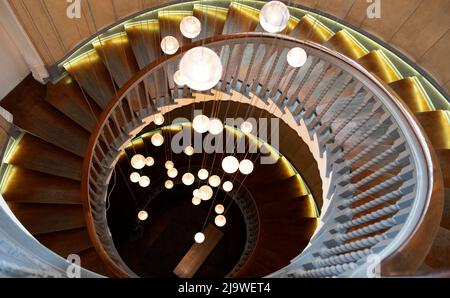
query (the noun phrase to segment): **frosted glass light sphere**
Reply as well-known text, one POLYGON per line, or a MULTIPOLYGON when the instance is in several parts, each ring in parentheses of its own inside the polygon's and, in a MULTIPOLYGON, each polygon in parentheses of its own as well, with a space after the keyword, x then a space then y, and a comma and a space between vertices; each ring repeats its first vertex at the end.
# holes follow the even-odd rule
POLYGON ((260 23, 264 30, 270 33, 277 33, 283 31, 287 26, 290 17, 290 13, 288 7, 283 3, 279 1, 270 1, 263 6, 261 10, 259 19, 260 23))
POLYGON ((149 186, 150 184, 150 179, 149 177, 144 175, 139 178, 139 185, 144 188, 149 186))
POLYGON ((199 20, 196 17, 192 16, 185 16, 180 23, 180 30, 183 35, 187 38, 192 38, 190 39, 197 37, 201 32, 201 24, 199 20))
POLYGON ((301 67, 306 63, 308 57, 306 52, 303 48, 297 47, 293 47, 295 48, 290 49, 288 53, 287 54, 287 61, 289 65, 296 68, 301 67))
POLYGON ((148 217, 148 213, 144 210, 140 211, 138 213, 138 219, 142 221, 145 221, 148 217))
POLYGON ((199 197, 199 189, 195 189, 193 192, 193 196, 195 197, 199 197))
POLYGON ((200 205, 202 200, 200 197, 194 196, 192 199, 192 204, 196 206, 200 205))
POLYGON ((193 128, 196 132, 200 133, 204 133, 208 131, 209 130, 210 122, 209 118, 207 116, 203 115, 197 115, 193 120, 193 128))
POLYGON ((151 139, 151 143, 155 146, 157 147, 161 146, 164 142, 164 137, 159 133, 155 133, 157 134, 152 135, 151 139))
POLYGON ((229 174, 232 174, 236 172, 239 168, 239 161, 233 156, 228 156, 224 158, 222 162, 222 167, 225 172, 229 174))
POLYGON ((199 196, 202 200, 206 201, 211 199, 213 195, 213 190, 210 186, 206 185, 205 185, 199 188, 199 196))
POLYGON ((253 130, 253 126, 251 122, 247 121, 246 121, 242 123, 240 127, 241 131, 245 133, 251 133, 253 130))
POLYGON ((132 157, 130 162, 132 167, 135 169, 143 169, 146 164, 146 160, 144 156, 140 154, 137 154, 132 157))
POLYGON ((232 191, 233 187, 234 187, 232 182, 230 181, 225 181, 222 186, 222 187, 225 192, 229 192, 232 191))
POLYGON ((219 204, 215 206, 215 212, 218 214, 223 214, 225 210, 224 206, 221 204, 219 204))
POLYGON ((139 182, 140 174, 136 172, 132 172, 134 173, 131 173, 130 177, 130 181, 134 183, 135 183, 139 182))
POLYGON ((204 242, 205 240, 205 235, 203 233, 199 232, 200 233, 196 233, 194 237, 195 242, 200 244, 204 242))
POLYGON ((215 218, 215 224, 219 227, 221 227, 225 226, 226 222, 226 217, 222 215, 217 215, 215 218))
POLYGON ((174 164, 173 162, 169 160, 170 161, 166 161, 165 164, 165 168, 168 170, 174 168, 174 164))
POLYGON ((253 172, 254 167, 253 162, 247 159, 245 159, 241 161, 239 165, 239 170, 242 174, 247 175, 253 172))
POLYGON ((154 123, 157 125, 161 125, 163 124, 165 120, 163 115, 161 114, 156 114, 154 117, 154 123))
POLYGON ((183 184, 187 185, 188 186, 192 185, 194 183, 195 179, 194 175, 190 173, 186 173, 182 176, 182 180, 183 184))
POLYGON ((209 179, 208 181, 211 186, 213 187, 217 187, 219 186, 221 181, 220 177, 216 175, 212 175, 209 179))
POLYGON ((177 177, 178 173, 178 172, 176 168, 172 168, 168 170, 167 173, 167 174, 169 178, 173 178, 177 177))
POLYGON ((182 86, 186 85, 186 81, 184 77, 182 75, 180 71, 181 70, 177 70, 174 75, 174 81, 178 86, 182 86))
POLYGON ((222 123, 223 122, 216 118, 212 119, 211 119, 209 123, 209 132, 214 135, 221 134, 224 128, 224 127, 222 123))
POLYGON ((164 185, 166 189, 172 189, 174 185, 173 181, 171 180, 166 180, 164 185))
POLYGON ((209 174, 209 172, 205 169, 200 169, 198 172, 198 178, 201 180, 206 180, 208 178, 209 174))
POLYGON ((181 59, 179 68, 182 76, 186 79, 186 85, 195 90, 200 91, 206 91, 217 85, 221 78, 223 69, 221 61, 218 55, 211 49, 204 47, 196 47, 187 51, 181 59))
POLYGON ((149 167, 153 166, 155 162, 153 157, 147 157, 146 160, 146 166, 150 166, 149 167))
POLYGON ((188 146, 184 149, 184 153, 189 156, 192 156, 194 153, 194 148, 192 146, 188 146))
POLYGON ((167 36, 163 38, 161 42, 161 47, 162 51, 166 54, 171 55, 177 52, 179 48, 179 43, 177 39, 175 37, 171 36, 167 36))

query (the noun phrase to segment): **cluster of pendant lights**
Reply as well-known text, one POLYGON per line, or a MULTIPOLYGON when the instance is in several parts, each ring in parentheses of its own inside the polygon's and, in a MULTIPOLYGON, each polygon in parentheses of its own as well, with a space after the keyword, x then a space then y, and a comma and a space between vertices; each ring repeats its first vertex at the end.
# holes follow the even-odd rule
MULTIPOLYGON (((175 83, 180 86, 186 85, 192 89, 199 91, 205 91, 215 87, 222 77, 223 66, 217 53, 206 47, 200 46, 188 50, 183 56, 173 78, 175 83)), ((270 1, 263 6, 260 12, 260 24, 264 30, 270 33, 279 33, 286 29, 290 18, 290 13, 288 7, 280 1, 270 1)), ((194 190, 192 201, 193 205, 199 205, 203 201, 209 201, 213 195, 213 188, 219 187, 221 183, 220 177, 216 175, 209 176, 209 172, 205 169, 200 169, 197 174, 199 180, 208 180, 208 184, 194 190)), ((200 134, 208 132, 214 135, 222 133, 224 126, 220 120, 215 118, 211 119, 204 115, 197 115, 192 121, 193 129, 200 134)), ((244 175, 248 175, 253 172, 254 166, 252 161, 248 159, 240 161, 235 156, 227 156, 222 161, 222 169, 229 174, 233 174, 239 171, 244 175)), ((201 23, 195 16, 185 16, 180 23, 180 30, 184 37, 192 39, 198 37, 201 32, 201 23)), ((307 54, 305 50, 299 47, 294 47, 288 51, 286 59, 289 65, 296 68, 303 66, 307 60, 307 54)), ((168 55, 175 54, 181 45, 174 36, 165 36, 161 42, 161 50, 168 55)), ((153 158, 137 154, 131 159, 131 163, 134 168, 139 170, 146 166, 152 166, 154 162, 153 158)), ((221 203, 215 206, 216 215, 214 223, 221 228, 226 224, 225 208, 221 203)), ((131 181, 143 187, 147 187, 150 183, 149 177, 141 175, 137 172, 133 172, 130 176, 131 181)), ((167 161, 165 165, 168 177, 172 179, 177 177, 178 173, 173 161, 167 161)), ((183 184, 191 185, 196 181, 193 173, 185 173, 182 177, 183 184)), ((158 133, 152 136, 151 141, 154 146, 161 146, 164 142, 163 136, 158 133)), ((241 131, 250 134, 253 130, 253 124, 247 121, 240 126, 241 131)), ((232 191, 234 184, 230 181, 224 181, 221 188, 227 192, 232 191)), ((194 240, 198 243, 204 243, 205 235, 200 232, 194 235, 194 240)), ((163 115, 157 115, 154 120, 155 124, 160 125, 165 121, 163 115)), ((194 149, 191 145, 184 149, 184 153, 189 156, 194 155, 194 149)), ((140 211, 137 217, 141 220, 148 219, 147 211, 140 211)), ((175 186, 171 179, 165 181, 164 185, 166 189, 171 189, 175 186)))

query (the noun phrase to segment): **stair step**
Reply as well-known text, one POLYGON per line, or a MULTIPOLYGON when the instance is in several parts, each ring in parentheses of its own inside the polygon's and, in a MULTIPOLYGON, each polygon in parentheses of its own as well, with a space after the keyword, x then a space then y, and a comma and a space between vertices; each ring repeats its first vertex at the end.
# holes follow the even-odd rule
POLYGON ((313 199, 311 195, 305 195, 300 197, 282 199, 270 201, 258 206, 259 211, 261 220, 266 220, 288 218, 311 218, 309 217, 315 218, 316 216, 315 212, 316 212, 313 199))
POLYGON ((7 96, 2 101, 0 105, 14 115, 14 123, 21 128, 42 139, 52 144, 82 157, 84 155, 89 137, 89 133, 77 124, 56 109, 44 100, 46 91, 46 87, 42 85, 29 76, 23 81, 7 96))
POLYGON ((78 228, 76 229, 68 230, 49 233, 37 235, 36 238, 39 242, 48 248, 62 257, 65 258, 71 254, 77 254, 80 252, 93 247, 93 246, 86 228, 78 228))
POLYGON ((20 167, 56 176, 63 177, 79 181, 81 180, 81 173, 83 160, 78 156, 44 141, 30 134, 24 134, 15 148, 14 152, 6 163, 20 167))
POLYGON ((233 2, 229 7, 227 17, 224 25, 222 35, 229 34, 245 32, 253 32, 257 27, 259 23, 259 11, 249 6, 244 5, 233 2))
POLYGON ((317 19, 310 15, 304 15, 300 20, 296 27, 289 33, 289 36, 302 40, 309 40, 321 44, 327 41, 333 36, 333 32, 317 19))
POLYGON ((347 30, 344 29, 339 31, 334 35, 327 41, 326 46, 339 52, 355 60, 360 58, 368 53, 367 50, 362 47, 350 34, 347 30))
POLYGON ((150 20, 148 21, 142 21, 142 22, 125 25, 125 29, 132 49, 134 53, 135 58, 140 69, 145 67, 161 57, 162 53, 160 46, 161 39, 160 34, 160 26, 158 20, 150 20))
POLYGON ((390 85, 394 90, 402 99, 411 110, 413 113, 422 112, 427 112, 432 110, 421 87, 419 82, 416 77, 409 77, 402 79, 392 83, 390 85))
POLYGON ((390 62, 387 57, 383 54, 381 50, 375 50, 370 52, 362 57, 358 59, 358 62, 365 68, 371 72, 376 75, 382 80, 387 83, 392 83, 402 79, 394 67, 390 62))
POLYGON ((194 4, 193 15, 198 18, 203 25, 202 27, 202 31, 198 37, 193 40, 202 39, 213 36, 221 35, 225 24, 228 12, 226 8, 215 6, 202 5, 198 4, 194 4))
POLYGON ((22 168, 15 166, 11 166, 8 171, 7 179, 4 186, 3 185, 2 194, 7 202, 34 203, 59 204, 81 204, 81 187, 80 182, 60 177, 50 175, 22 168))
POLYGON ((436 238, 433 243, 433 245, 425 261, 426 264, 434 269, 448 269, 450 266, 450 258, 448 257, 450 254, 450 230, 440 227, 437 234, 436 238))
POLYGON ((75 61, 69 63, 64 66, 71 76, 101 108, 104 109, 115 94, 115 87, 113 83, 112 78, 103 63, 101 58, 95 50, 92 50, 79 58, 75 61))
POLYGON ((269 181, 261 182, 258 188, 254 189, 249 187, 247 187, 252 193, 257 204, 259 205, 260 203, 275 200, 284 199, 303 196, 309 194, 309 191, 298 176, 292 176, 292 177, 279 181, 269 181))
POLYGON ((139 68, 134 56, 134 54, 127 36, 125 32, 118 35, 98 41, 98 40, 93 43, 93 45, 98 54, 101 58, 105 66, 109 71, 114 80, 119 87, 119 88, 123 86, 138 72, 139 68))
POLYGON ((91 247, 77 254, 80 256, 81 260, 81 266, 86 269, 91 271, 105 276, 109 276, 111 277, 112 275, 108 269, 103 265, 103 262, 96 252, 95 248, 91 247))
POLYGON ((441 227, 445 228, 450 230, 450 149, 439 149, 435 150, 440 164, 441 171, 443 176, 444 184, 444 207, 441 224, 441 227))
POLYGON ((8 202, 9 207, 18 219, 31 234, 35 235, 67 230, 83 227, 86 226, 82 205, 48 204, 41 204, 8 202))
POLYGON ((439 110, 433 111, 416 113, 415 115, 424 129, 428 136, 435 150, 436 149, 450 149, 450 138, 447 136, 450 136, 450 127, 448 111, 439 110))
POLYGON ((50 103, 51 105, 85 129, 90 132, 95 128, 97 119, 102 111, 93 100, 85 93, 82 90, 70 76, 67 76, 55 84, 49 83, 47 86, 47 92, 46 101, 50 103))

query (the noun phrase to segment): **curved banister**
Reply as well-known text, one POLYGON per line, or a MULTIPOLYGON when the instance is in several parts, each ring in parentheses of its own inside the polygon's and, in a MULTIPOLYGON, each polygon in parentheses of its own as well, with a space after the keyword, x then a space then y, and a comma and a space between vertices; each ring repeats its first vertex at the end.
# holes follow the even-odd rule
MULTIPOLYGON (((304 118, 303 112, 307 107, 309 116, 315 117, 315 111, 322 97, 311 103, 298 101, 297 107, 294 98, 289 98, 290 105, 285 106, 284 99, 269 99, 285 108, 284 113, 300 119, 294 121, 300 134, 309 135, 310 149, 315 151, 323 180, 328 180, 324 184, 324 198, 328 198, 327 208, 322 210, 322 226, 312 239, 309 247, 287 267, 274 274, 274 276, 295 276, 316 277, 348 274, 349 270, 359 277, 367 268, 363 264, 370 253, 378 253, 386 275, 399 268, 417 269, 429 249, 440 219, 439 215, 442 210, 442 178, 435 158, 426 138, 411 113, 392 90, 358 64, 344 56, 312 42, 300 41, 290 37, 260 33, 244 33, 213 37, 184 46, 176 55, 170 57, 164 56, 141 70, 118 91, 101 115, 89 141, 83 165, 82 182, 82 198, 88 229, 97 251, 113 272, 119 276, 133 276, 116 252, 104 220, 106 216, 102 200, 105 196, 110 175, 117 158, 114 154, 146 124, 143 119, 156 112, 151 109, 147 79, 160 73, 167 74, 167 69, 191 48, 203 44, 218 50, 235 45, 244 46, 255 44, 287 48, 297 45, 304 47, 312 58, 317 59, 311 69, 330 66, 338 68, 362 86, 352 98, 343 100, 348 105, 363 91, 364 97, 357 101, 359 108, 349 115, 336 131, 325 123, 304 118), (369 119, 379 113, 389 120, 387 132, 396 134, 401 147, 398 158, 372 175, 354 183, 351 179, 343 146, 354 135, 346 136, 341 144, 337 141, 343 128, 366 108, 370 108, 365 117, 369 119), (404 191, 399 188, 395 193, 403 199, 380 213, 369 214, 367 219, 354 219, 350 202, 368 197, 382 189, 406 182, 413 184, 404 191), (401 172, 362 194, 355 196, 352 190, 377 178, 395 167, 402 167, 401 172), (427 243, 421 243, 421 249, 411 249, 416 243, 417 235, 422 235, 425 226, 427 231, 427 243), (352 246, 359 251, 353 255, 343 256, 342 252, 351 251, 352 246), (368 224, 352 232, 345 232, 348 227, 358 227, 362 223, 368 224), (147 105, 143 106, 140 90, 144 89, 147 105), (371 219, 383 218, 389 215, 387 219, 378 221, 374 224, 369 224, 371 219), (336 219, 336 214, 342 214, 343 218, 336 219), (103 230, 95 229, 96 224, 103 230), (326 62, 318 67, 320 61, 326 62), (371 237, 373 233, 381 236, 371 237), (124 112, 124 105, 129 109, 124 112), (308 123, 315 123, 311 128, 308 123)), ((163 98, 164 104, 175 105, 173 98, 186 94, 187 89, 169 88, 169 82, 163 93, 156 90, 157 107, 163 98)), ((249 85, 234 78, 229 86, 227 79, 228 73, 224 73, 219 91, 230 91, 230 85, 246 90, 249 85)), ((265 90, 266 86, 255 83, 251 86, 254 94, 277 96, 275 90, 265 90)), ((374 141, 361 156, 367 155, 380 144, 374 141)), ((392 194, 388 193, 376 199, 383 201, 391 199, 392 194)), ((358 125, 355 132, 364 127, 363 123, 358 125)), ((397 152, 392 146, 387 152, 397 152)), ((304 87, 303 77, 299 89, 304 87)), ((287 94, 281 89, 282 96, 287 94)), ((310 79, 310 73, 305 79, 310 79)))

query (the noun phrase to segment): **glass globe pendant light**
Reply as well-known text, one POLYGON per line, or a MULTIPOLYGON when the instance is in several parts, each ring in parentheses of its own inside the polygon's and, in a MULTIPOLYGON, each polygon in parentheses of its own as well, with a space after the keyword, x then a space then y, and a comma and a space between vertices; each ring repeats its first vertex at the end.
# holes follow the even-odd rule
POLYGON ((167 170, 171 170, 169 169, 174 168, 174 164, 173 162, 169 160, 170 161, 166 161, 165 163, 165 167, 167 170))
POLYGON ((165 188, 167 189, 171 189, 173 188, 174 184, 172 180, 166 180, 164 184, 165 188))
POLYGON ((209 174, 207 170, 205 169, 201 169, 197 172, 199 173, 197 174, 199 179, 202 180, 206 180, 208 178, 209 174))
POLYGON ((230 181, 225 181, 222 186, 222 187, 225 192, 229 192, 232 191, 233 187, 233 183, 230 181))
POLYGON ((245 133, 251 133, 253 129, 253 126, 251 122, 247 121, 246 121, 242 123, 240 127, 241 131, 245 133))
POLYGON ((154 117, 154 123, 157 125, 161 125, 163 124, 165 120, 163 115, 159 113, 160 114, 156 114, 154 117))
POLYGON ((194 148, 192 146, 188 146, 184 149, 184 153, 189 156, 192 156, 194 153, 194 148))
POLYGON ((233 156, 226 156, 222 161, 222 167, 225 172, 229 174, 232 174, 236 172, 239 168, 239 161, 233 156))
POLYGON ((132 157, 130 162, 132 167, 135 169, 141 169, 145 167, 146 163, 146 159, 143 155, 139 154, 137 154, 132 157))
POLYGON ((279 1, 270 1, 263 6, 260 12, 259 21, 260 19, 260 24, 264 30, 270 33, 278 33, 282 31, 287 27, 290 16, 289 8, 283 3, 279 1))
POLYGON ((214 135, 218 135, 219 134, 223 131, 224 127, 222 123, 219 119, 215 118, 214 119, 210 119, 209 126, 209 132, 214 135))
POLYGON ((150 167, 154 165, 155 162, 153 157, 147 157, 146 160, 146 166, 150 167))
POLYGON ((226 217, 222 215, 217 215, 215 218, 215 224, 219 227, 221 227, 225 226, 226 222, 226 217))
POLYGON ((134 183, 138 183, 139 182, 140 174, 138 172, 134 172, 132 173, 131 173, 130 177, 130 181, 134 183))
POLYGON ((197 37, 201 32, 201 24, 199 20, 194 16, 185 16, 180 23, 180 30, 183 35, 184 36, 191 39, 197 37))
POLYGON ((247 159, 245 159, 241 161, 239 165, 239 170, 242 174, 247 175, 253 172, 254 167, 253 162, 247 159))
POLYGON ((207 201, 211 199, 213 195, 213 189, 208 185, 203 185, 203 186, 199 188, 199 196, 202 200, 207 201))
POLYGON ((221 204, 219 204, 215 206, 215 212, 218 214, 223 214, 225 210, 224 206, 221 204))
POLYGON ((138 213, 138 219, 142 221, 146 221, 144 220, 148 219, 148 213, 144 210, 140 211, 138 213))
POLYGON ((192 199, 192 204, 196 206, 200 205, 202 200, 200 197, 194 196, 192 199))
POLYGON ((176 168, 172 168, 168 170, 167 173, 168 177, 173 179, 173 178, 177 177, 178 173, 178 170, 176 168))
POLYGON ((157 147, 161 146, 164 142, 164 137, 159 133, 155 133, 157 134, 152 135, 151 139, 151 143, 156 147, 157 147))
POLYGON ((302 48, 298 47, 293 47, 295 48, 290 49, 288 53, 287 54, 287 61, 289 65, 296 68, 301 67, 306 63, 307 59, 307 55, 306 51, 302 48))
POLYGON ((204 133, 208 131, 210 126, 210 118, 204 115, 198 115, 193 119, 193 123, 192 125, 194 130, 199 133, 204 133))
POLYGON ((192 185, 194 183, 195 179, 194 175, 190 173, 186 173, 182 176, 182 180, 183 184, 187 185, 188 186, 192 185))
POLYGON ((199 232, 200 233, 196 233, 194 237, 195 242, 199 244, 203 243, 205 240, 205 235, 203 233, 199 232))
POLYGON ((186 79, 186 85, 195 90, 200 91, 205 91, 214 87, 221 80, 223 68, 221 61, 218 55, 211 49, 204 47, 196 47, 187 51, 181 59, 179 68, 182 76, 186 79))
POLYGON ((209 179, 208 181, 211 186, 213 187, 217 187, 219 186, 221 181, 220 177, 216 175, 212 175, 209 179))
POLYGON ((171 55, 177 52, 179 48, 179 43, 177 39, 175 37, 171 36, 167 36, 163 38, 160 45, 162 50, 165 54, 171 55))
POLYGON ((150 184, 150 178, 147 176, 141 176, 139 179, 139 185, 144 188, 149 186, 150 184))
POLYGON ((181 74, 180 70, 177 70, 174 75, 174 81, 178 86, 182 86, 186 85, 186 81, 184 77, 181 74))

